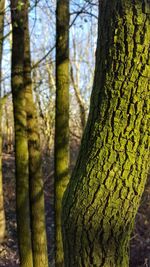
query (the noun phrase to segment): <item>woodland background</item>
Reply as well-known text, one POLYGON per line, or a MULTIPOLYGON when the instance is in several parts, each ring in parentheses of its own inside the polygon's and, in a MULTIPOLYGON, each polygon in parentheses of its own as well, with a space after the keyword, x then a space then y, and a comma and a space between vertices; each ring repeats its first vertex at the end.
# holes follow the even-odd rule
MULTIPOLYGON (((29 16, 31 52, 32 64, 32 74, 34 98, 38 112, 38 116, 42 151, 42 160, 44 175, 44 186, 46 210, 46 216, 48 241, 48 251, 50 266, 54 266, 54 190, 53 186, 54 182, 54 137, 55 115, 54 111, 55 105, 55 45, 56 33, 55 29, 56 23, 55 19, 56 0, 34 0, 30 1, 29 16)), ((70 88, 70 119, 69 124, 70 146, 71 155, 70 158, 71 172, 75 164, 83 131, 85 126, 89 108, 90 96, 92 88, 94 71, 97 34, 98 2, 94 0, 72 0, 70 4, 70 88)), ((19 266, 16 224, 15 197, 15 179, 14 175, 15 171, 14 158, 14 125, 10 79, 11 75, 11 53, 12 37, 11 33, 12 29, 10 15, 10 2, 6 1, 5 13, 3 54, 2 65, 1 88, 1 96, 4 100, 2 117, 3 163, 3 178, 4 202, 6 218, 7 235, 5 241, 0 247, 0 266, 16 267, 19 266)), ((131 241, 131 259, 130 266, 135 267, 146 267, 150 266, 150 179, 148 179, 147 185, 142 199, 140 208, 136 217, 135 229, 131 241)))

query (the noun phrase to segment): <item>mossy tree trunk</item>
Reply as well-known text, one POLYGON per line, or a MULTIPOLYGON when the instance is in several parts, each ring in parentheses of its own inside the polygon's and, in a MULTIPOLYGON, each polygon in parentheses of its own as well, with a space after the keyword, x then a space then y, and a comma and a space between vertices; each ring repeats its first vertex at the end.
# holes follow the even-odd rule
POLYGON ((14 115, 15 133, 15 154, 16 176, 16 193, 17 215, 17 225, 19 246, 20 260, 20 267, 33 267, 32 250, 31 236, 30 225, 30 219, 29 196, 29 183, 28 160, 28 153, 27 130, 26 109, 25 92, 24 81, 23 77, 24 57, 24 20, 25 16, 24 11, 24 0, 12 0, 11 3, 12 34, 12 75, 11 79, 13 102, 14 115))
POLYGON ((0 98, 0 245, 4 240, 6 231, 4 230, 6 230, 5 219, 4 203, 3 196, 3 183, 2 166, 2 110, 3 106, 0 98))
POLYGON ((96 267, 127 267, 129 264, 129 242, 134 223, 135 217, 144 188, 147 177, 149 160, 150 138, 149 110, 150 98, 150 57, 149 53, 150 43, 150 5, 149 1, 111 0, 99 1, 99 21, 95 76, 90 107, 90 112, 86 128, 85 130, 77 163, 63 200, 63 239, 65 255, 65 267, 95 266, 96 267))
POLYGON ((4 28, 4 20, 5 0, 1 0, 0 5, 0 243, 2 243, 4 239, 5 235, 5 215, 4 210, 3 193, 3 185, 2 168, 2 109, 3 107, 1 99, 2 97, 1 79, 2 77, 2 58, 3 46, 4 28))
POLYGON ((56 266, 63 266, 63 250, 61 232, 61 213, 62 197, 65 189, 68 182, 69 168, 69 0, 57 0, 56 19, 56 103, 55 126, 55 228, 55 245, 56 243, 55 256, 56 266))
POLYGON ((43 177, 42 170, 42 161, 40 147, 40 138, 38 128, 38 121, 36 107, 33 98, 32 86, 31 71, 30 45, 29 29, 28 22, 28 0, 26 0, 24 8, 25 12, 25 21, 24 28, 25 26, 24 39, 24 83, 26 98, 26 104, 28 136, 29 165, 29 187, 30 192, 31 228, 32 237, 33 259, 33 265, 36 267, 48 267, 47 241, 46 234, 45 214, 44 201, 43 177))

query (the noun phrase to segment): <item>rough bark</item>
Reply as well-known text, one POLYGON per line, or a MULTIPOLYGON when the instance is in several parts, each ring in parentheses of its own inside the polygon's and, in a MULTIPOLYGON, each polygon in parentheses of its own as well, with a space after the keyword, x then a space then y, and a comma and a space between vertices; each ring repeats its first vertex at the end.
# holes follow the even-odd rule
POLYGON ((28 153, 27 130, 26 111, 25 90, 23 77, 24 55, 24 1, 20 0, 12 0, 11 3, 12 32, 12 74, 11 79, 13 102, 14 115, 15 137, 15 154, 16 176, 16 193, 17 215, 17 226, 19 246, 20 260, 20 267, 33 267, 32 250, 31 236, 30 225, 30 219, 29 196, 29 183, 28 160, 28 153))
POLYGON ((61 232, 61 209, 62 197, 68 181, 69 167, 69 0, 57 0, 56 21, 56 103, 55 126, 55 228, 55 242, 56 246, 55 253, 56 266, 63 266, 63 252, 61 232))
POLYGON ((36 267, 48 267, 47 243, 46 232, 45 216, 44 199, 43 181, 42 166, 42 161, 40 147, 40 139, 38 127, 38 121, 36 107, 33 98, 32 86, 31 71, 30 45, 29 29, 28 24, 28 0, 26 0, 24 8, 25 12, 25 21, 24 28, 25 26, 24 39, 24 83, 26 99, 27 124, 29 160, 29 189, 30 193, 31 227, 32 245, 33 251, 33 265, 36 267))
POLYGON ((135 217, 144 188, 147 176, 150 144, 149 135, 150 135, 149 114, 150 86, 150 65, 149 50, 150 46, 149 42, 150 38, 150 4, 148 1, 112 0, 99 1, 100 6, 98 35, 95 76, 91 100, 89 117, 83 138, 79 155, 76 166, 63 199, 63 239, 65 255, 65 267, 84 267, 88 266, 103 267, 127 267, 129 264, 129 245, 130 235, 132 231, 135 217))
POLYGON ((3 194, 3 185, 2 168, 2 107, 3 107, 1 99, 2 95, 1 83, 2 71, 2 56, 3 46, 4 28, 4 14, 5 4, 5 0, 1 0, 0 5, 0 243, 2 243, 4 239, 5 235, 5 215, 4 211, 3 194))
POLYGON ((4 208, 3 191, 3 184, 2 167, 2 123, 1 125, 2 119, 2 105, 0 100, 0 244, 4 241, 5 235, 6 226, 5 223, 5 215, 4 208))

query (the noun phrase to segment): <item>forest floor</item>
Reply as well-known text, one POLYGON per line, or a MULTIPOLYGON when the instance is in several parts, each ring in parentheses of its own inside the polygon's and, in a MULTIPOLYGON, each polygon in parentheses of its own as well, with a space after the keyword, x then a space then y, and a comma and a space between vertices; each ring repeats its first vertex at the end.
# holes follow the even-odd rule
MULTIPOLYGON (((17 238, 17 232, 16 213, 15 190, 15 173, 14 154, 7 154, 3 153, 3 171, 4 193, 4 203, 5 207, 6 225, 7 228, 6 239, 3 245, 0 246, 0 267, 19 267, 18 243, 17 238)), ((54 267, 54 202, 53 195, 54 197, 53 190, 54 192, 53 183, 53 165, 51 160, 50 162, 50 157, 43 157, 42 164, 43 164, 44 182, 45 197, 46 215, 47 238, 48 240, 48 253, 50 265, 52 267, 54 267)))
MULTIPOLYGON (((3 156, 4 195, 5 209, 6 215, 7 235, 4 244, 0 246, 0 267, 19 267, 19 261, 17 239, 16 219, 15 206, 16 208, 15 199, 15 180, 14 176, 15 172, 14 161, 14 155, 4 153, 3 156)), ((131 240, 130 267, 150 267, 150 179, 149 177, 142 199, 140 208, 136 217, 135 228, 131 240)), ((49 262, 51 267, 54 267, 54 198, 54 189, 53 184, 54 179, 53 164, 49 157, 43 157, 44 186, 45 190, 46 219, 47 225, 48 246, 49 262)), ((77 153, 73 152, 71 157, 72 161, 72 167, 73 167, 77 153)))

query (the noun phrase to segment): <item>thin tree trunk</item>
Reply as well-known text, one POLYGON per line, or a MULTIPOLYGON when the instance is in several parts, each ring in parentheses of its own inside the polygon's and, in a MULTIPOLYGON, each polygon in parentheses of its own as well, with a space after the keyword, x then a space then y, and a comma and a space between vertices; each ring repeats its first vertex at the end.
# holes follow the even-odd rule
POLYGON ((149 166, 150 144, 149 110, 150 88, 149 78, 150 79, 149 55, 150 43, 150 3, 146 1, 133 0, 135 1, 125 0, 120 1, 114 0, 99 1, 100 7, 99 22, 95 77, 91 99, 90 112, 81 147, 77 163, 63 200, 63 239, 65 255, 65 267, 84 267, 88 266, 103 267, 127 267, 129 264, 129 245, 130 235, 133 229, 135 217, 144 188, 149 166))
MULTIPOLYGON (((77 100, 78 106, 79 104, 80 117, 82 132, 84 131, 86 123, 86 114, 85 105, 80 92, 78 85, 75 80, 74 77, 73 68, 71 65, 71 79, 73 87, 74 88, 75 94, 77 100)), ((79 69, 76 70, 79 71, 79 69)))
POLYGON ((29 162, 29 183, 30 187, 31 223, 32 238, 33 258, 33 265, 36 267, 48 267, 47 241, 46 232, 45 214, 44 201, 43 177, 42 170, 42 161, 40 147, 40 138, 38 128, 38 123, 37 112, 35 104, 33 100, 31 73, 30 43, 28 20, 28 0, 27 0, 24 7, 25 11, 25 20, 24 51, 24 82, 26 98, 27 125, 28 129, 28 140, 29 162))
POLYGON ((0 5, 0 242, 1 244, 4 240, 5 234, 5 216, 4 209, 3 192, 3 185, 2 168, 2 110, 3 106, 1 101, 2 95, 1 81, 2 73, 2 62, 3 46, 4 28, 4 14, 5 4, 5 0, 1 0, 0 5))
POLYGON ((4 210, 3 193, 3 185, 2 168, 2 129, 1 125, 2 117, 2 106, 0 102, 0 244, 4 241, 5 233, 5 215, 4 210))
POLYGON ((68 182, 69 174, 69 0, 57 0, 56 21, 56 103, 55 126, 55 228, 55 245, 56 243, 55 256, 56 266, 63 266, 63 249, 61 231, 61 213, 62 197, 65 189, 68 182))
POLYGON ((12 32, 13 35, 12 39, 12 75, 11 80, 13 100, 15 135, 15 154, 16 176, 16 193, 17 215, 17 225, 19 246, 20 258, 20 267, 33 267, 32 250, 30 222, 29 194, 29 183, 28 160, 28 152, 27 131, 26 108, 25 94, 25 90, 23 76, 24 54, 24 1, 16 0, 12 0, 11 3, 12 32))

